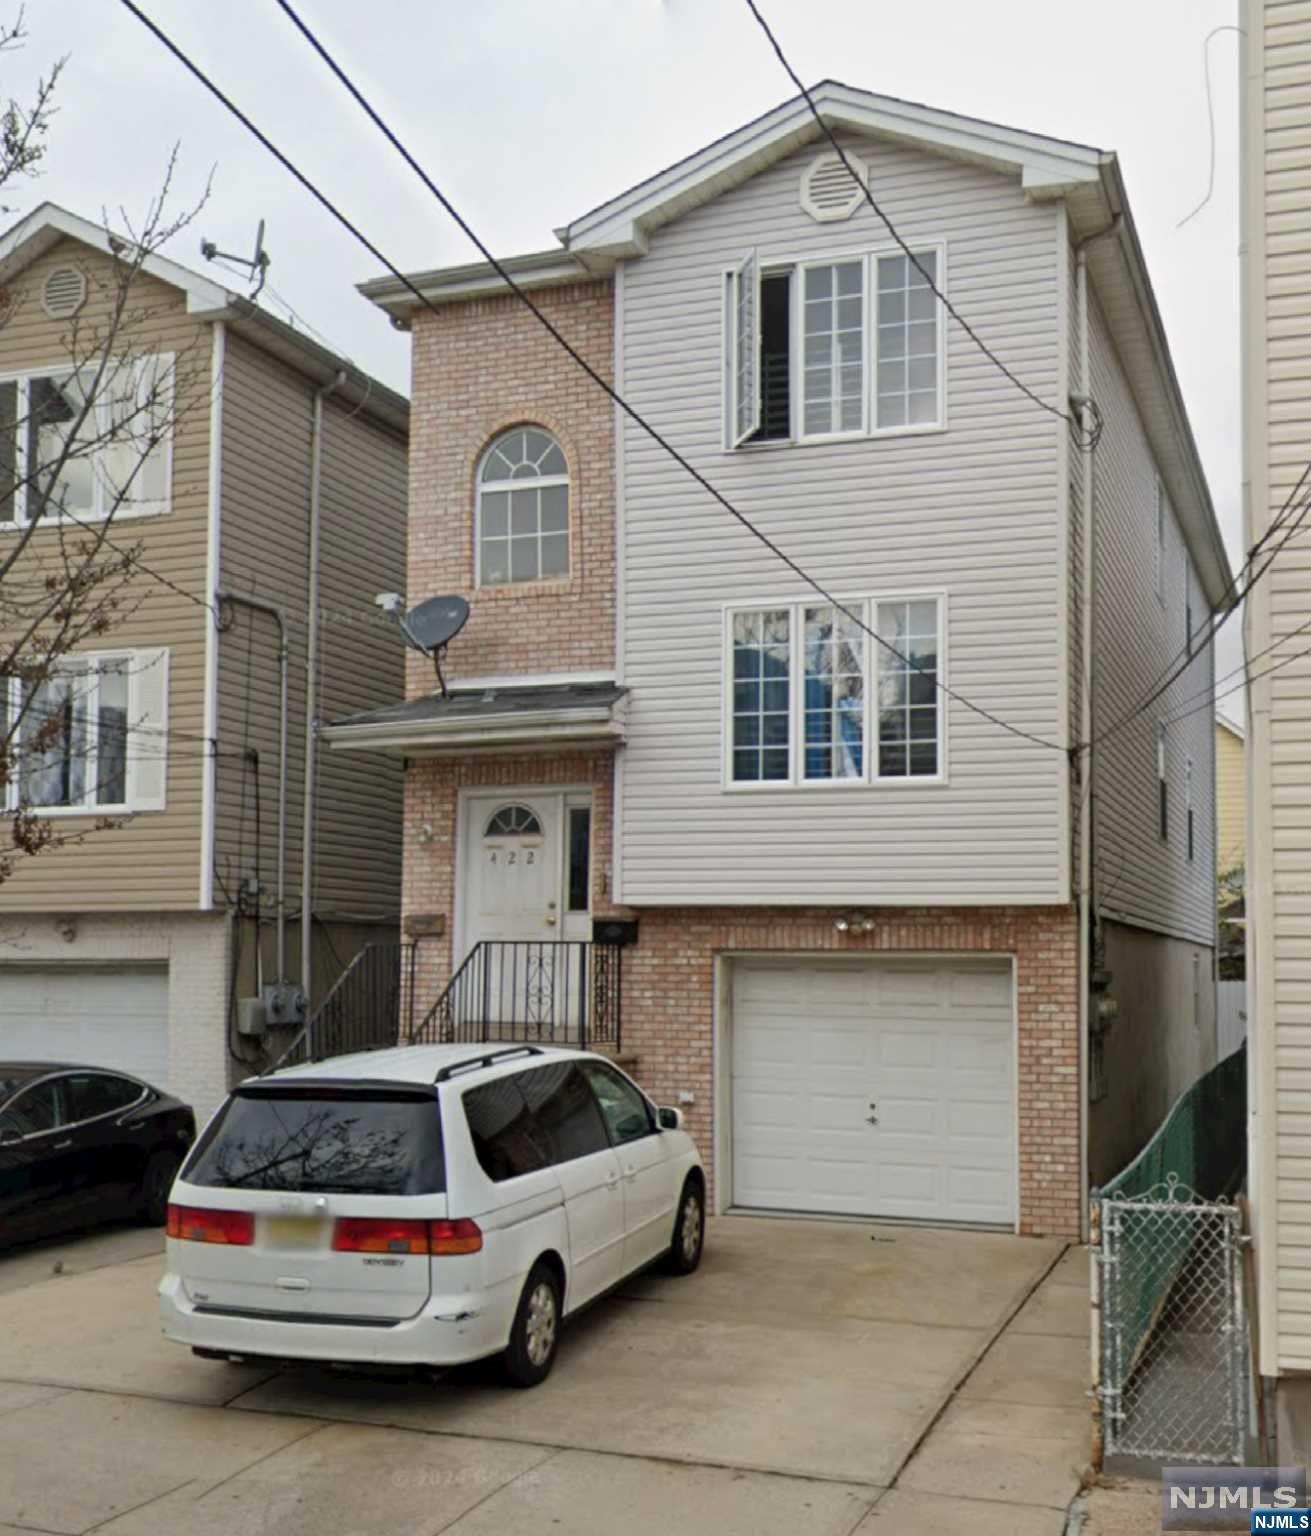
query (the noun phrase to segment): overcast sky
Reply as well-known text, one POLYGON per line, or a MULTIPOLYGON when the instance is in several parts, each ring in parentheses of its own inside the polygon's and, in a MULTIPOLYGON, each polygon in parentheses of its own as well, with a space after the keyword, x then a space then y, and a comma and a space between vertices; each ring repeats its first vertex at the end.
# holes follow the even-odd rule
MULTIPOLYGON (((794 65, 809 82, 829 75, 852 85, 1117 151, 1231 558, 1239 552, 1240 467, 1236 35, 1226 31, 1210 44, 1216 131, 1216 183, 1209 205, 1181 230, 1176 225, 1205 195, 1210 159, 1202 41, 1213 26, 1235 22, 1236 0, 1103 0, 1094 8, 1057 0, 945 0, 898 6, 864 0, 760 0, 794 65)), ((500 254, 546 248, 557 226, 793 94, 742 0, 303 0, 297 7, 486 240, 500 254)), ((3 59, 5 95, 64 53, 69 55, 46 170, 23 206, 47 197, 91 218, 121 206, 138 214, 156 188, 170 145, 181 142, 180 200, 197 195, 214 167, 211 202, 169 255, 201 268, 200 236, 231 252, 251 248, 258 219, 266 219, 271 288, 335 347, 397 388, 407 388, 408 342, 352 289, 377 266, 114 0, 28 4, 28 47, 3 59)), ((404 270, 476 260, 474 251, 320 64, 272 0, 140 0, 141 5, 404 270)), ((1220 636, 1218 672, 1238 665, 1236 621, 1220 636)))

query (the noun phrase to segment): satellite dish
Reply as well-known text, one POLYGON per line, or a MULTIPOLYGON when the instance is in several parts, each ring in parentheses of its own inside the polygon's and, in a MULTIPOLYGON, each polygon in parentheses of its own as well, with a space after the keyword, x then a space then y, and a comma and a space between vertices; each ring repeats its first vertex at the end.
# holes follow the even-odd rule
POLYGON ((412 648, 432 658, 443 697, 448 697, 448 692, 441 668, 441 654, 449 643, 461 630, 469 618, 470 610, 468 601, 457 595, 431 597, 404 614, 397 614, 397 622, 406 641, 412 648))

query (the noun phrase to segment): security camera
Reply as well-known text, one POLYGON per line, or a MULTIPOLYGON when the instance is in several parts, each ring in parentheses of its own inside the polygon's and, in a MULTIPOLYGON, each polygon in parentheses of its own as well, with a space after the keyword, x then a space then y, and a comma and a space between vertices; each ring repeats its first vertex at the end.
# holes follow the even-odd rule
POLYGON ((394 592, 384 592, 376 595, 373 601, 380 609, 390 615, 396 615, 403 609, 404 600, 401 594, 394 592))

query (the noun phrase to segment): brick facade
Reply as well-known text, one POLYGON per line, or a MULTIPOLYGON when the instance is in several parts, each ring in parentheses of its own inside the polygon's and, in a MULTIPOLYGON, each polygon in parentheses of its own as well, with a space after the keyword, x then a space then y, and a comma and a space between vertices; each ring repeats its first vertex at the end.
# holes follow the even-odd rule
MULTIPOLYGON (((416 312, 413 324, 408 600, 411 604, 437 593, 461 593, 472 602, 472 619, 450 648, 447 675, 457 685, 460 677, 599 671, 614 666, 615 600, 614 419, 610 402, 513 296, 494 296, 416 312), (539 424, 556 438, 568 461, 570 480, 570 574, 566 580, 475 588, 475 479, 484 451, 502 431, 519 424, 539 424)), ((532 298, 599 372, 610 379, 613 369, 613 302, 609 280, 535 291, 532 298)), ((408 656, 407 698, 432 691, 433 669, 424 657, 408 656)))
MULTIPOLYGON (((1078 1236, 1080 1218, 1077 924, 1074 907, 872 909, 876 930, 861 938, 837 933, 833 911, 820 908, 687 908, 645 908, 640 914, 640 942, 623 955, 623 1051, 636 1057, 643 1085, 665 1103, 691 1091, 688 1123, 710 1165, 715 1151, 714 1099, 715 959, 737 952, 1002 955, 1015 957, 1018 992, 1020 1212, 1024 1234, 1078 1236)), ((600 916, 617 910, 609 899, 613 816, 612 751, 465 757, 413 762, 407 774, 405 911, 440 914, 448 919, 448 936, 420 946, 419 1003, 426 1009, 451 973, 459 789, 588 784, 593 792, 593 911, 600 916)))

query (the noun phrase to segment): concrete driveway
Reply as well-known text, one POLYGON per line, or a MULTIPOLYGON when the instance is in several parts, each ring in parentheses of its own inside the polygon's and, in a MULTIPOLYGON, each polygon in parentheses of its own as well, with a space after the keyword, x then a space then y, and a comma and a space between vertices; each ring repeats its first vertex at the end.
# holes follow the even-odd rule
POLYGON ((201 1361, 160 1338, 155 1310, 159 1239, 126 1229, 0 1258, 0 1532, 223 1533, 419 1532, 612 1534, 616 1528, 790 1536, 795 1532, 903 1536, 965 1520, 984 1536, 1058 1536, 1088 1451, 1086 1256, 1059 1243, 961 1231, 732 1217, 711 1222, 703 1268, 690 1279, 645 1275, 567 1329, 552 1378, 530 1393, 502 1387, 488 1365, 454 1370, 435 1383, 299 1368, 273 1372, 201 1361))

